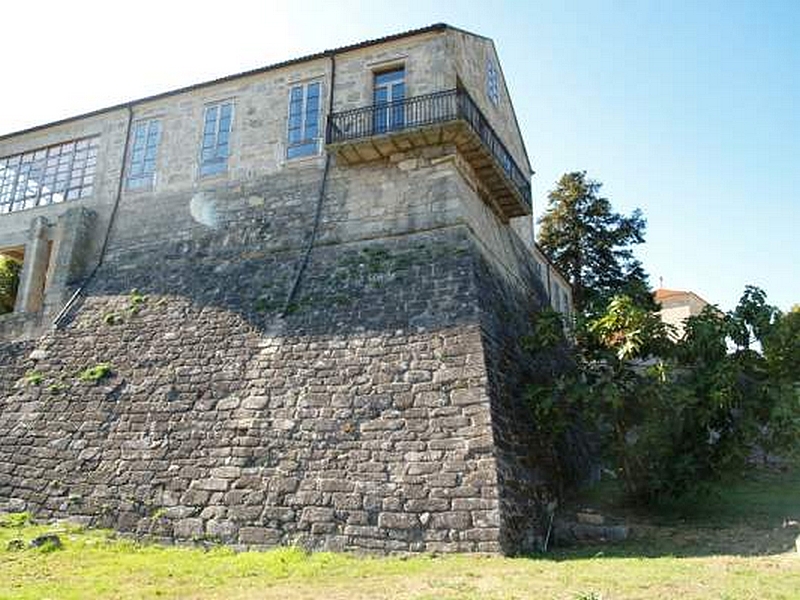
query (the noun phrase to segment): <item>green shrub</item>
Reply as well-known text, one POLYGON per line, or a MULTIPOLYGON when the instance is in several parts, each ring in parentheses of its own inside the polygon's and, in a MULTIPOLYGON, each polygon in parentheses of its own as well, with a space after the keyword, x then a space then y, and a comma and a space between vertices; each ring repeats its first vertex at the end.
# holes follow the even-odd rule
POLYGON ((34 386, 39 386, 44 380, 44 375, 40 372, 35 370, 31 370, 26 372, 25 376, 23 378, 25 385, 34 386))
POLYGON ((129 296, 129 301, 128 312, 132 315, 138 314, 143 307, 148 301, 149 297, 140 293, 138 289, 135 288, 130 291, 129 296))
POLYGON ((14 259, 4 255, 0 255, 0 315, 13 312, 19 283, 19 278, 21 270, 21 264, 14 259))
POLYGON ((119 313, 115 312, 108 312, 103 315, 103 322, 107 325, 114 325, 119 324, 123 322, 123 318, 119 313))
POLYGON ((20 512, 16 513, 11 513, 3 515, 0 515, 0 527, 11 528, 20 528, 25 526, 31 524, 33 520, 31 514, 28 512, 20 512))
POLYGON ((792 451, 800 433, 800 400, 792 378, 781 375, 783 362, 775 357, 794 344, 784 330, 779 338, 782 315, 766 303, 764 293, 754 288, 747 288, 737 308, 726 315, 712 306, 687 322, 685 336, 674 344, 656 314, 624 297, 613 298, 604 313, 588 321, 578 337, 587 341, 573 353, 578 368, 560 376, 547 385, 530 385, 527 396, 543 438, 555 446, 576 418, 590 425, 602 441, 604 458, 619 475, 629 497, 650 504, 666 502, 703 493, 714 480, 742 468, 755 446, 778 452, 792 451), (765 351, 764 355, 751 349, 754 342, 760 342, 765 351))
POLYGON ((100 363, 92 367, 86 369, 79 373, 78 378, 80 381, 95 383, 111 375, 112 373, 112 366, 108 363, 100 363))

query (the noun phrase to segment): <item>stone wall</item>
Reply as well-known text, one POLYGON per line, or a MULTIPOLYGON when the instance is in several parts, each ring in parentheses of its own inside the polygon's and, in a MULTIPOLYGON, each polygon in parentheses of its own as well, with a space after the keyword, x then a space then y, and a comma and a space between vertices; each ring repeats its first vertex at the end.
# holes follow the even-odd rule
POLYGON ((233 263, 198 252, 161 261, 156 278, 152 264, 140 262, 125 271, 109 265, 70 324, 38 341, 34 358, 23 361, 17 373, 36 371, 44 380, 38 385, 7 386, 0 409, 0 496, 24 500, 38 515, 79 517, 93 523, 178 540, 205 539, 256 546, 299 541, 315 548, 398 550, 500 550, 498 492, 474 270, 475 250, 466 231, 455 229, 394 240, 317 249, 298 304, 282 319, 264 291, 286 285, 293 256, 256 257, 233 263), (108 362, 112 374, 95 383, 79 380, 81 371, 108 362), (128 293, 133 280, 147 299, 128 293))
MULTIPOLYGON (((43 517, 69 517, 165 540, 212 541, 257 548, 297 542, 313 548, 389 551, 528 551, 538 546, 544 530, 542 506, 550 500, 547 455, 537 448, 522 391, 538 368, 519 343, 548 294, 530 247, 481 200, 474 174, 451 144, 437 144, 348 168, 332 161, 319 212, 324 156, 285 161, 287 93, 293 83, 328 76, 329 61, 317 58, 156 98, 133 106, 133 119, 159 117, 164 127, 153 188, 122 192, 103 264, 61 325, 28 345, 0 345, 0 506, 24 506, 43 517), (200 178, 196 170, 204 105, 234 97, 235 111, 228 173, 200 178), (296 295, 288 299, 306 255, 312 229, 318 233, 296 295)), ((17 242, 23 225, 43 216, 55 229, 47 311, 59 310, 73 288, 75 274, 91 272, 107 230, 124 150, 127 110, 117 110, 0 142, 0 152, 69 135, 102 133, 96 197, 68 212, 60 204, 10 216, 0 225, 0 238, 17 242)), ((409 95, 454 87, 456 74, 451 42, 434 33, 346 52, 337 63, 336 108, 366 103, 373 73, 400 61, 406 65, 409 95)), ((506 98, 493 119, 511 119, 506 98)), ((483 57, 492 47, 482 40, 473 49, 483 57)), ((528 238, 530 222, 514 224, 528 238)))

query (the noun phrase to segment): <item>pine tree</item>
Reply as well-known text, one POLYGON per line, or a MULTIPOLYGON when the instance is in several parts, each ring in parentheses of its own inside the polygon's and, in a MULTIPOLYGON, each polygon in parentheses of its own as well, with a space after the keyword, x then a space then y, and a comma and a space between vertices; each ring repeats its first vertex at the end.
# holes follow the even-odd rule
POLYGON ((644 242, 645 220, 638 208, 629 217, 613 212, 610 201, 600 195, 601 183, 587 178, 586 171, 567 173, 561 177, 555 190, 549 192, 546 212, 539 220, 539 245, 572 285, 575 306, 578 311, 585 311, 593 305, 604 303, 616 294, 628 294, 640 305, 654 308, 645 272, 640 261, 633 256, 632 246, 644 242))

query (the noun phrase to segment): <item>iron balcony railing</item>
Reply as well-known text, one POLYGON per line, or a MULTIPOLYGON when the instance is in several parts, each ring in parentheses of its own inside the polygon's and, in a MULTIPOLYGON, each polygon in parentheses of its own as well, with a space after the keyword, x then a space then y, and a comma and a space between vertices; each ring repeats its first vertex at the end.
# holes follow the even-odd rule
POLYGON ((466 91, 459 88, 402 99, 398 101, 378 104, 331 114, 328 120, 326 138, 328 145, 458 120, 463 120, 478 137, 522 197, 529 208, 531 207, 531 192, 529 179, 518 166, 486 118, 466 91))

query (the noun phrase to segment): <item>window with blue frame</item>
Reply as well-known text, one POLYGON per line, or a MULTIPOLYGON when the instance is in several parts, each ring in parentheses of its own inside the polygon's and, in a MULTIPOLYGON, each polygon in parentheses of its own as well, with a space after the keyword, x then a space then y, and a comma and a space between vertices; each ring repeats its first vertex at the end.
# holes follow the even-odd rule
POLYGON ((227 169, 227 163, 230 152, 230 136, 232 127, 233 111, 233 101, 227 101, 206 107, 205 113, 200 165, 200 175, 204 176, 224 173, 227 169))
POLYGON ((149 120, 136 123, 133 128, 130 156, 128 167, 127 185, 128 189, 143 189, 151 187, 154 181, 157 152, 160 141, 161 125, 159 120, 149 120))
POLYGON ((404 128, 405 120, 405 108, 404 104, 405 94, 405 75, 404 68, 401 68, 374 74, 373 97, 374 110, 373 117, 373 128, 375 133, 384 133, 391 130, 404 128))
POLYGON ((320 95, 321 87, 320 82, 312 82, 302 85, 293 86, 290 91, 288 130, 287 159, 317 154, 319 150, 320 95))

